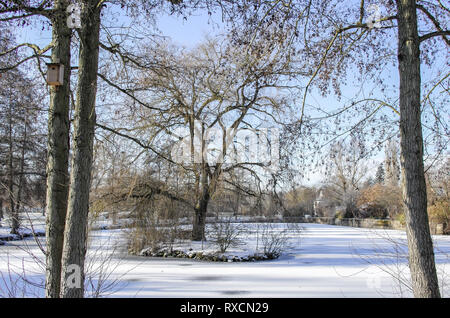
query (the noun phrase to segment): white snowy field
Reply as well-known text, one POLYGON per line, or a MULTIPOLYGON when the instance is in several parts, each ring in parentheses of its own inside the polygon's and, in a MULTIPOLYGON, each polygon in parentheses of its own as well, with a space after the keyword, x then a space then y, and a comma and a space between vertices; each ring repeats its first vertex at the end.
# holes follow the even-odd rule
MULTIPOLYGON (((94 278, 87 288, 96 287, 99 276, 104 290, 103 296, 108 297, 294 297, 408 297, 412 295, 408 288, 409 273, 404 253, 405 233, 401 231, 365 229, 315 224, 301 224, 302 232, 295 231, 291 237, 290 248, 278 259, 269 261, 229 263, 200 261, 188 259, 143 257, 126 255, 125 250, 126 233, 122 230, 107 230, 91 232, 88 267, 94 278)), ((43 291, 40 286, 44 280, 44 273, 42 265, 43 256, 34 240, 29 239, 21 241, 14 241, 0 247, 0 297, 43 297, 43 291), (28 283, 23 282, 24 275, 28 283)), ((438 272, 443 296, 448 298, 450 294, 450 236, 434 236, 438 272)), ((241 249, 255 248, 254 236, 241 249)), ((275 224, 275 228, 284 228, 286 224, 275 224)), ((259 225, 251 224, 244 224, 251 229, 259 225)), ((45 238, 40 238, 41 243, 45 244, 45 238)))

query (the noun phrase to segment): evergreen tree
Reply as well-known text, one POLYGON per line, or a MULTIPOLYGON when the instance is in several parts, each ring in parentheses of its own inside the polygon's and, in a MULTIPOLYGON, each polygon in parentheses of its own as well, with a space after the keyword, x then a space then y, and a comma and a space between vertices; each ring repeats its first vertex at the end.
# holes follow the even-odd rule
POLYGON ((383 166, 383 164, 380 164, 378 167, 375 178, 376 183, 382 184, 383 182, 384 184, 385 176, 385 172, 383 166))

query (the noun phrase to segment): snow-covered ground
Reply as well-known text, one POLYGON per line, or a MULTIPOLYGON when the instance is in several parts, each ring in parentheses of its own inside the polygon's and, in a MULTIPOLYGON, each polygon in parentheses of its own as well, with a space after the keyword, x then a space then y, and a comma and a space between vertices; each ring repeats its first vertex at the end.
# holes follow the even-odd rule
MULTIPOLYGON (((259 262, 219 263, 187 259, 142 257, 125 255, 126 234, 122 229, 91 232, 89 271, 94 273, 94 287, 96 284, 95 277, 103 276, 102 282, 106 290, 105 296, 114 297, 407 297, 411 296, 407 282, 399 283, 400 280, 407 280, 409 275, 404 254, 405 233, 401 231, 364 229, 316 224, 301 224, 302 229, 299 240, 298 231, 290 239, 290 248, 279 259, 259 262)), ((33 239, 10 242, 0 248, 0 292, 7 296, 8 291, 17 296, 43 296, 42 288, 28 285, 24 294, 20 278, 23 274, 23 269, 28 280, 38 284, 43 282, 44 276, 42 268, 30 254, 42 260, 42 254, 33 239)), ((434 236, 438 270, 443 289, 443 296, 449 297, 450 291, 446 284, 450 283, 450 236, 434 236)), ((255 237, 250 235, 247 244, 239 249, 255 249, 255 237)), ((258 224, 245 224, 251 229, 255 229, 258 224)), ((275 228, 282 229, 286 224, 276 224, 275 228)))

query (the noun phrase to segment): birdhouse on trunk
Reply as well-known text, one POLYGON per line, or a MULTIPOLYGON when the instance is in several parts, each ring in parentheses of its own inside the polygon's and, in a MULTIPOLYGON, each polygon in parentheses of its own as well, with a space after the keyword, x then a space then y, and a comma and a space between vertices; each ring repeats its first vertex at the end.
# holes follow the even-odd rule
POLYGON ((47 76, 46 80, 48 84, 48 85, 55 86, 59 86, 63 84, 64 70, 64 65, 63 65, 59 63, 47 63, 47 68, 48 66, 47 72, 47 76))

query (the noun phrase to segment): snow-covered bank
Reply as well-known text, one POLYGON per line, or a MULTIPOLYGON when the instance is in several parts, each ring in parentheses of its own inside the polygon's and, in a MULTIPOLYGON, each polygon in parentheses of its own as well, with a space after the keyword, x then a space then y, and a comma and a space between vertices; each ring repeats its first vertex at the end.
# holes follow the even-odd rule
POLYGON ((10 225, 11 221, 9 218, 2 219, 0 230, 0 245, 5 245, 5 242, 21 240, 27 238, 31 238, 35 236, 40 237, 45 236, 45 217, 40 213, 27 213, 20 219, 20 227, 18 230, 18 234, 11 234, 11 229, 10 225))

